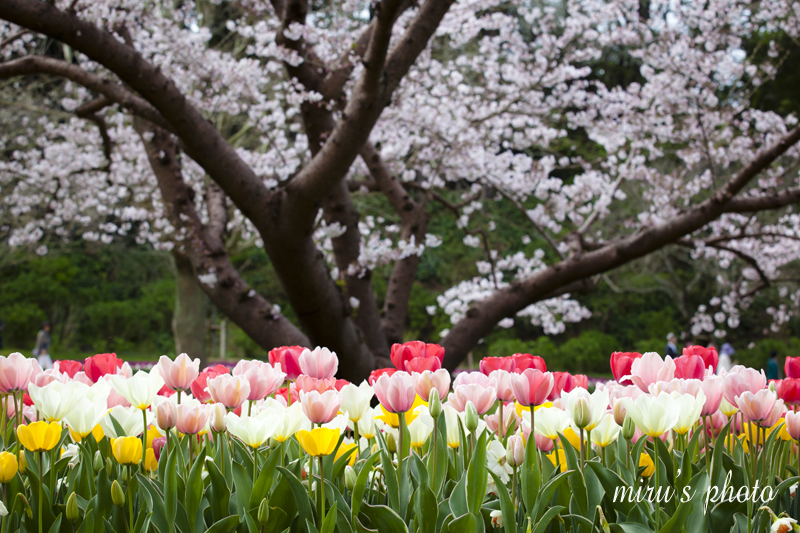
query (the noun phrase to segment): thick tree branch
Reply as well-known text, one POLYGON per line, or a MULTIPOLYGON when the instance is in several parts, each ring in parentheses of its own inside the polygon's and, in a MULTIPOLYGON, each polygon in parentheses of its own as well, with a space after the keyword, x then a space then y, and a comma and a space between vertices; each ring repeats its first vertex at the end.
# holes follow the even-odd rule
POLYGON ((179 252, 188 258, 199 278, 201 287, 215 305, 238 325, 265 350, 285 344, 312 345, 307 337, 282 315, 273 313, 271 304, 250 287, 240 276, 230 261, 218 232, 221 221, 220 204, 221 195, 214 191, 210 191, 209 215, 212 220, 210 228, 205 228, 194 208, 193 191, 184 181, 182 177, 177 145, 168 132, 140 118, 134 118, 134 124, 143 142, 150 162, 159 185, 168 217, 182 239, 175 244, 179 252))
POLYGON ((27 56, 0 64, 0 79, 4 79, 22 75, 39 74, 50 74, 66 78, 104 96, 107 101, 97 99, 90 102, 91 106, 85 109, 78 108, 78 114, 84 113, 92 114, 108 105, 108 101, 116 103, 147 120, 156 124, 165 129, 172 129, 161 114, 144 99, 132 93, 122 86, 95 74, 84 70, 80 66, 61 60, 40 56, 27 56), (94 109, 102 103, 103 105, 94 109))
POLYGON ((777 209, 800 202, 800 187, 793 187, 785 190, 773 195, 750 197, 741 197, 735 198, 726 204, 723 212, 730 213, 744 213, 768 210, 777 209))
POLYGON ((727 205, 750 181, 800 140, 800 126, 790 131, 780 142, 762 151, 747 165, 741 170, 715 195, 667 222, 647 228, 619 241, 559 262, 524 279, 513 283, 477 304, 467 312, 465 317, 454 326, 443 342, 446 351, 444 366, 453 370, 478 341, 492 330, 495 324, 504 317, 512 315, 534 302, 539 301, 555 287, 560 287, 576 281, 609 271, 619 266, 644 256, 701 228, 724 213, 727 205))

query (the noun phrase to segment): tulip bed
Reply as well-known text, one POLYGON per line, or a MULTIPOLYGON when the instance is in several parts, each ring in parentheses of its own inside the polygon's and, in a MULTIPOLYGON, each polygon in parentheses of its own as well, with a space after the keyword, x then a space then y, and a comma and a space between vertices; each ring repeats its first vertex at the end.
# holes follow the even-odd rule
POLYGON ((739 366, 715 376, 718 359, 714 350, 691 346, 676 360, 656 354, 613 353, 610 360, 615 380, 597 385, 590 394, 585 377, 547 371, 543 359, 527 354, 482 360, 479 372, 460 373, 454 380, 441 366, 443 349, 436 345, 413 342, 392 347, 393 368, 377 370, 360 386, 335 379, 339 360, 330 350, 283 347, 270 352, 270 362, 242 361, 233 368, 213 367, 200 371, 199 361, 182 354, 173 361, 164 356, 150 372, 134 372, 113 354, 99 354, 80 362, 60 361, 53 370, 42 371, 35 361, 18 354, 0 358, 3 450, 0 454, 2 497, 0 532, 250 533, 478 532, 711 532, 799 531, 800 497, 795 495, 800 454, 800 416, 785 407, 800 400, 794 360, 787 361, 787 380, 768 384, 762 372, 739 366))

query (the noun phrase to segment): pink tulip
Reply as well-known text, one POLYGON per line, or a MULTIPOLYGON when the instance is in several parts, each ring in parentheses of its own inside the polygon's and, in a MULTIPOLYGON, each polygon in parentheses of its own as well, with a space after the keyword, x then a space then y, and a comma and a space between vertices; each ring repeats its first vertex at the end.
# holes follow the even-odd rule
POLYGON ((513 401, 515 398, 511 384, 512 374, 510 371, 502 370, 495 370, 489 374, 489 383, 496 391, 498 399, 504 402, 513 401))
POLYGON ((79 371, 81 372, 77 372, 73 377, 72 380, 78 382, 83 383, 91 387, 94 383, 83 371, 79 371))
POLYGON ((156 419, 158 427, 165 431, 167 431, 175 427, 177 423, 176 405, 170 400, 164 400, 159 403, 156 409, 156 419))
POLYGON ((660 356, 654 352, 649 352, 642 355, 642 357, 634 360, 631 366, 631 375, 625 377, 628 378, 644 392, 649 392, 649 386, 660 381, 669 382, 675 377, 675 364, 671 357, 667 356, 666 360, 662 360, 660 356))
POLYGON ((470 384, 478 384, 485 387, 490 385, 489 377, 479 372, 461 372, 457 374, 453 383, 453 387, 470 384))
POLYGON ((711 415, 711 423, 715 433, 715 435, 718 435, 720 430, 728 423, 728 418, 719 410, 711 415))
POLYGON ((334 377, 338 369, 338 359, 335 353, 326 348, 317 347, 313 351, 306 349, 299 355, 299 364, 303 374, 319 379, 326 379, 334 377))
POLYGON ((697 355, 683 355, 674 359, 675 367, 675 377, 683 379, 703 379, 706 372, 705 362, 701 356, 697 355))
POLYGON ((66 383, 71 380, 68 375, 62 373, 55 369, 48 369, 36 374, 30 381, 38 387, 42 387, 54 381, 58 381, 62 383, 66 383))
POLYGON ((379 377, 373 386, 376 396, 385 409, 392 413, 404 413, 410 410, 416 398, 416 393, 413 380, 409 374, 402 371, 398 371, 391 375, 384 374, 379 377))
POLYGON ((310 392, 314 390, 320 393, 322 393, 328 390, 336 390, 336 381, 334 378, 324 379, 319 379, 304 375, 299 375, 296 382, 290 385, 291 389, 300 392, 310 392))
POLYGON ((492 386, 486 387, 475 384, 463 385, 455 387, 454 392, 449 395, 448 400, 457 411, 462 412, 466 409, 467 402, 472 402, 476 409, 479 415, 485 414, 494 404, 497 398, 496 391, 492 386))
POLYGON ((553 375, 549 372, 542 372, 538 369, 528 368, 521 373, 512 376, 511 383, 514 394, 517 402, 526 406, 532 406, 541 404, 546 400, 554 385, 553 375))
MULTIPOLYGON (((198 404, 195 405, 187 404, 182 404, 177 406, 177 422, 176 427, 179 432, 190 435, 195 435, 203 431, 206 427, 212 409, 206 404, 198 404)), ((172 403, 168 401, 166 403, 172 403)))
POLYGON ((228 409, 235 409, 241 406, 248 397, 250 393, 250 386, 248 380, 242 376, 233 376, 229 374, 222 374, 207 380, 207 387, 211 397, 214 402, 221 403, 228 409))
POLYGON ((736 397, 736 404, 747 420, 756 423, 764 421, 769 417, 776 402, 777 396, 774 392, 767 389, 762 389, 755 393, 746 391, 736 397))
POLYGON ((514 458, 513 459, 513 465, 518 466, 524 464, 525 454, 525 444, 522 437, 519 435, 512 435, 508 437, 506 448, 507 448, 507 458, 514 458))
POLYGON ((416 393, 425 401, 429 400, 430 393, 433 389, 437 390, 440 399, 444 399, 449 391, 451 378, 449 372, 445 369, 439 369, 434 372, 427 370, 420 373, 414 373, 412 376, 416 393))
POLYGON ((701 412, 701 416, 714 415, 719 409, 723 397, 724 387, 723 379, 717 376, 708 376, 700 384, 705 396, 705 404, 703 409, 701 412))
POLYGON ((153 451, 157 462, 160 457, 162 450, 166 444, 166 437, 159 437, 153 439, 153 451))
POLYGON ((481 373, 488 375, 497 370, 504 370, 508 372, 513 372, 516 366, 514 359, 510 357, 486 357, 481 360, 479 366, 481 373))
POLYGON ((787 410, 782 399, 777 399, 772 408, 769 414, 766 419, 762 422, 761 426, 766 428, 771 427, 776 424, 781 417, 783 417, 787 410))
POLYGON ((259 361, 248 361, 242 360, 237 363, 232 372, 234 376, 242 375, 246 378, 250 386, 250 392, 247 399, 252 401, 261 399, 276 392, 283 384, 286 374, 281 371, 280 363, 276 363, 275 368, 273 365, 259 361))
POLYGON ((766 388, 767 381, 763 370, 759 371, 739 365, 732 368, 728 373, 724 374, 723 379, 724 386, 723 393, 726 400, 733 405, 736 405, 736 397, 745 392, 755 393, 766 388))
POLYGON ((330 422, 338 413, 340 406, 340 401, 336 390, 329 390, 321 394, 317 391, 305 392, 300 392, 300 401, 302 410, 305 415, 312 423, 321 424, 330 422))
POLYGON ((161 356, 157 367, 167 387, 172 390, 176 391, 185 391, 190 389, 192 382, 198 377, 200 370, 200 359, 191 360, 187 354, 181 353, 173 362, 168 356, 161 356))
POLYGON ((792 439, 796 440, 800 440, 800 413, 790 411, 785 414, 785 420, 786 428, 792 439))
POLYGON ((26 358, 21 353, 15 352, 6 357, 0 355, 0 393, 9 393, 18 392, 26 390, 36 367, 41 371, 38 363, 34 366, 35 360, 26 358))
MULTIPOLYGON (((518 418, 513 403, 504 404, 503 418, 504 423, 503 426, 507 434, 513 423, 514 425, 518 424, 520 420, 518 418)), ((494 414, 485 416, 484 421, 491 432, 499 431, 499 410, 494 414)))
POLYGON ((130 407, 131 405, 125 397, 119 394, 113 386, 111 386, 110 374, 100 376, 99 380, 104 380, 108 383, 110 390, 109 394, 107 398, 107 408, 111 409, 116 406, 130 407))
POLYGON ((537 433, 534 433, 535 442, 538 449, 543 452, 547 453, 553 450, 554 446, 554 441, 544 436, 537 433))

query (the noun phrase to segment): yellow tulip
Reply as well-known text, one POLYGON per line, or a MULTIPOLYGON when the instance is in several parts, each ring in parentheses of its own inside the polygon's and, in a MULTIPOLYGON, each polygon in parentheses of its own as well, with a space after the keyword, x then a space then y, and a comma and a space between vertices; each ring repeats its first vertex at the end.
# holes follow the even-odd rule
POLYGON ((645 468, 645 469, 640 476, 648 478, 655 473, 655 466, 653 461, 651 457, 646 453, 641 453, 639 463, 639 468, 645 468))
MULTIPOLYGON (((568 470, 568 467, 564 450, 560 448, 557 450, 558 460, 558 466, 560 466, 560 470, 562 473, 568 470)), ((552 462, 553 466, 557 466, 556 463, 556 451, 547 454, 547 458, 552 462)))
POLYGON ((8 452, 4 451, 0 453, 0 483, 8 483, 18 473, 18 462, 16 456, 8 452))
POLYGON ((153 440, 162 436, 161 434, 155 426, 151 425, 148 429, 147 434, 147 448, 153 448, 153 440))
POLYGON ((76 433, 71 427, 68 427, 69 433, 72 439, 75 443, 77 443, 81 442, 82 438, 80 434, 76 433))
MULTIPOLYGON (((522 419, 522 413, 525 411, 530 411, 530 407, 521 404, 515 401, 515 408, 518 416, 522 419)), ((553 402, 546 402, 543 404, 541 404, 534 407, 534 412, 542 408, 549 408, 553 407, 553 402)))
POLYGON ((17 428, 17 435, 20 442, 25 448, 32 452, 37 452, 48 451, 52 449, 57 445, 61 438, 62 426, 56 422, 48 423, 43 421, 39 421, 26 425, 22 425, 17 428))
POLYGON ((154 451, 152 447, 147 449, 145 461, 145 468, 148 472, 152 472, 158 469, 158 461, 155 457, 154 451))
POLYGON ((132 464, 137 464, 141 461, 142 455, 142 445, 141 440, 137 437, 123 437, 110 440, 113 454, 118 463, 125 465, 132 464))
POLYGON ((26 472, 27 465, 27 461, 24 450, 20 450, 19 455, 19 470, 20 474, 24 475, 26 472))
POLYGON ((99 424, 93 429, 92 434, 98 444, 102 439, 103 439, 105 435, 103 430, 100 424, 99 424))
MULTIPOLYGON (((348 451, 356 448, 356 444, 354 443, 347 444, 343 442, 338 449, 334 459, 334 463, 335 462, 348 451)), ((356 457, 356 453, 354 452, 349 456, 348 463, 352 467, 355 463, 356 457)))
MULTIPOLYGON (((374 418, 381 420, 394 429, 399 427, 399 418, 398 414, 392 413, 386 410, 382 403, 380 406, 383 414, 374 418)), ((410 424, 417 416, 415 409, 420 406, 426 406, 428 405, 418 394, 409 411, 405 413, 405 418, 406 424, 410 424)))
POLYGON ((296 437, 307 454, 314 457, 330 455, 334 451, 340 435, 339 429, 320 427, 309 431, 301 430, 296 433, 296 437))
MULTIPOLYGON (((745 434, 741 434, 737 436, 739 441, 742 446, 745 453, 749 453, 749 440, 745 434)), ((725 439, 725 447, 730 450, 731 446, 731 438, 729 434, 725 439)))

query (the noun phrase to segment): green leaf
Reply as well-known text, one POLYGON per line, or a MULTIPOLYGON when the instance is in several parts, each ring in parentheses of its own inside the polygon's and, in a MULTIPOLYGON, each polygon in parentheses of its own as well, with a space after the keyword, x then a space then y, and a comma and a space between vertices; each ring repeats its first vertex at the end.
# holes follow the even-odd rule
POLYGON ((451 493, 449 501, 449 505, 454 516, 457 515, 461 517, 469 512, 466 489, 466 480, 467 476, 464 474, 456 485, 451 493))
POLYGON ((489 473, 492 477, 496 486, 498 487, 498 495, 500 503, 500 508, 502 515, 505 533, 517 533, 516 510, 508 491, 505 490, 505 486, 500 478, 490 471, 489 473))
POLYGON ((399 483, 397 477, 397 473, 389 455, 387 451, 386 445, 380 432, 375 434, 380 443, 380 452, 386 490, 388 497, 389 505, 394 509, 400 509, 399 483))
POLYGON ((314 516, 308 494, 299 479, 292 473, 284 467, 277 467, 277 468, 288 482, 295 499, 299 515, 301 520, 312 522, 314 521, 314 516))
POLYGON ((526 447, 525 460, 520 467, 520 482, 523 502, 527 513, 532 510, 541 484, 539 460, 539 453, 534 438, 529 438, 526 447))
MULTIPOLYGON (((205 448, 203 448, 197 457, 186 482, 184 505, 186 512, 189 525, 189 533, 194 532, 203 493, 204 484, 201 476, 205 459, 205 448)), ((199 521, 203 520, 202 516, 199 516, 199 521)))
POLYGON ((240 522, 238 515, 232 515, 214 523, 211 527, 206 530, 206 533, 227 533, 238 526, 240 522))
POLYGON ((448 525, 448 531, 455 533, 474 533, 476 528, 476 519, 474 515, 470 513, 467 513, 451 521, 448 525))
POLYGON ((483 431, 478 439, 476 446, 467 471, 467 481, 466 485, 467 493, 467 502, 470 513, 477 515, 480 511, 481 505, 485 497, 488 477, 486 462, 486 443, 487 431, 483 431))
POLYGON ((244 519, 244 514, 250 510, 250 502, 253 483, 249 475, 243 466, 239 462, 234 462, 232 466, 236 501, 237 507, 237 511, 240 517, 240 521, 244 519))
POLYGON ((59 530, 61 526, 62 517, 62 513, 59 513, 49 530, 49 533, 58 533, 59 530))
POLYGON ((229 515, 230 490, 225 479, 213 461, 206 460, 206 468, 208 472, 210 481, 210 491, 213 495, 209 500, 213 521, 218 521, 229 515))
POLYGON ((259 475, 252 489, 249 504, 250 509, 257 507, 264 498, 267 497, 269 491, 272 486, 274 479, 275 470, 282 451, 280 447, 270 452, 261 468, 259 475))
POLYGON ((378 505, 372 506, 365 502, 362 504, 362 512, 370 520, 372 527, 376 528, 381 533, 409 533, 405 523, 402 519, 395 511, 388 507, 383 505, 378 505))
POLYGON ((328 511, 323 521, 320 529, 320 533, 333 533, 336 524, 337 514, 337 504, 335 501, 328 511))
MULTIPOLYGON (((438 520, 438 503, 435 495, 428 484, 428 480, 426 478, 424 482, 420 482, 416 495, 414 508, 419 524, 419 528, 418 533, 435 533, 438 520)), ((501 494, 506 491, 500 490, 501 494)))
POLYGON ((549 524, 553 519, 557 515, 565 508, 561 506, 555 506, 550 508, 549 508, 539 520, 533 528, 532 533, 543 533, 549 524))
POLYGON ((647 527, 641 524, 633 523, 621 523, 619 524, 610 524, 611 530, 616 533, 652 533, 652 531, 647 527))
POLYGON ((178 484, 177 475, 177 458, 178 454, 177 450, 173 450, 168 459, 166 467, 164 485, 164 510, 168 528, 166 533, 174 533, 175 529, 175 521, 177 513, 177 488, 178 484))
POLYGON ((370 472, 375 462, 379 457, 379 454, 372 454, 365 462, 358 475, 352 492, 351 503, 351 516, 353 519, 359 514, 362 501, 363 501, 370 472))
MULTIPOLYGON (((589 516, 587 487, 586 487, 583 476, 580 471, 579 458, 575 450, 569 442, 563 435, 559 434, 568 467, 572 472, 569 477, 569 481, 572 494, 572 498, 576 505, 581 516, 589 516)), ((593 508, 592 515, 596 512, 593 508)))
MULTIPOLYGON (((166 517, 164 501, 164 497, 155 484, 155 482, 137 473, 139 480, 139 487, 145 490, 140 490, 139 494, 141 494, 145 500, 148 509, 152 514, 152 522, 154 527, 161 533, 168 533, 170 527, 166 517)), ((100 508, 108 510, 113 509, 113 504, 109 500, 108 504, 112 507, 100 508)))
MULTIPOLYGON (((537 496, 532 515, 532 518, 534 522, 538 520, 549 505, 554 493, 570 475, 571 471, 567 471, 559 474, 555 477, 549 480, 542 488, 537 496)), ((504 516, 504 523, 507 523, 504 516)))

